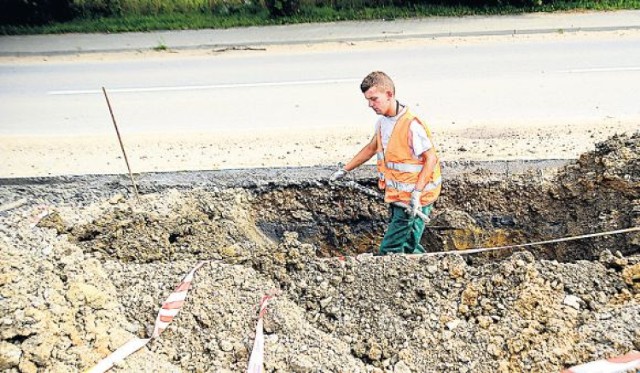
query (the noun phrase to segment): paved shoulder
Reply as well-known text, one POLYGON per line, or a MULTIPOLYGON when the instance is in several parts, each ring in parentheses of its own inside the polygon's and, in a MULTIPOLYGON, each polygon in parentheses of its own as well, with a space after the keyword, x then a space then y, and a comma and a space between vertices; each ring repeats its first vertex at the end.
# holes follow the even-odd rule
POLYGON ((409 38, 483 35, 500 35, 516 33, 532 33, 584 31, 598 31, 624 29, 640 29, 640 11, 635 10, 628 11, 571 13, 539 13, 511 16, 502 16, 436 17, 404 20, 330 23, 238 28, 219 30, 215 29, 113 34, 74 34, 18 36, 0 36, 0 55, 8 56, 69 54, 103 52, 118 52, 132 50, 146 50, 162 45, 175 49, 193 49, 213 47, 311 43, 337 41, 352 41, 409 38))

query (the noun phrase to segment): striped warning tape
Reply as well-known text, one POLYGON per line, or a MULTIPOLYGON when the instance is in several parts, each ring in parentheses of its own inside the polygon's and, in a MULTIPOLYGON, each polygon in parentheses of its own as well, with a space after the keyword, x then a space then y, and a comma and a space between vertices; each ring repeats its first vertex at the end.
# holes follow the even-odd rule
MULTIPOLYGON (((411 257, 434 256, 440 255, 461 254, 461 255, 513 248, 525 247, 553 243, 576 240, 593 237, 640 231, 640 227, 632 227, 625 229, 617 230, 599 233, 567 237, 544 241, 514 245, 510 245, 497 247, 475 248, 463 250, 440 252, 436 252, 420 254, 411 254, 406 256, 411 257)), ((360 191, 368 195, 376 197, 381 197, 381 193, 363 186, 352 180, 350 181, 336 184, 346 186, 360 191)), ((400 202, 394 202, 393 204, 407 209, 409 206, 400 202)), ((371 257, 371 254, 362 254, 355 257, 360 260, 364 257, 371 257)), ((427 223, 431 220, 427 217, 420 213, 420 217, 427 223)), ((346 256, 340 256, 336 259, 344 260, 346 256)))
POLYGON ((460 254, 468 254, 507 249, 541 245, 546 244, 563 242, 595 237, 611 235, 634 232, 635 231, 640 231, 640 227, 632 227, 623 229, 576 236, 563 237, 556 239, 522 244, 510 245, 496 247, 476 248, 444 252, 438 252, 407 255, 411 257, 422 256, 431 256, 455 253, 460 254))
MULTIPOLYGON (((455 254, 464 255, 492 251, 532 246, 577 240, 588 238, 634 232, 640 231, 640 227, 632 227, 618 230, 575 236, 566 237, 543 241, 521 244, 493 247, 475 248, 460 250, 456 250, 436 252, 430 252, 419 254, 405 254, 404 256, 414 259, 427 256, 434 256, 451 255, 455 254)), ((381 255, 376 255, 369 253, 366 253, 355 256, 356 261, 368 258, 377 258, 384 257, 381 255)), ((337 259, 342 261, 346 260, 347 256, 326 257, 322 260, 328 260, 337 259)))
POLYGON ((640 371, 640 352, 631 352, 620 357, 598 360, 584 364, 578 365, 562 371, 561 373, 616 373, 629 372, 633 371, 636 372, 640 371))
POLYGON ((249 373, 262 373, 264 368, 264 345, 263 322, 263 317, 266 312, 268 301, 273 297, 269 295, 264 295, 260 303, 257 325, 256 324, 255 338, 253 348, 251 354, 247 371, 249 373))
MULTIPOLYGON (((207 263, 203 261, 197 264, 183 279, 182 281, 163 303, 156 318, 153 332, 150 338, 134 338, 103 359, 95 366, 86 372, 90 373, 102 373, 107 371, 141 348, 153 339, 158 337, 169 325, 178 314, 183 305, 192 282, 196 271, 207 263)), ((640 368, 640 353, 634 352, 620 357, 597 361, 577 366, 564 371, 561 373, 610 373, 623 372, 636 368, 640 368)), ((263 318, 269 301, 274 296, 265 294, 260 302, 254 344, 250 358, 247 373, 262 373, 264 369, 264 347, 263 318)), ((630 232, 639 231, 640 227, 619 230, 538 242, 527 244, 465 250, 461 251, 431 253, 408 255, 410 257, 418 257, 428 255, 439 255, 457 253, 461 254, 527 246, 566 241, 591 237, 630 232)), ((344 260, 344 256, 337 258, 344 260)))
POLYGON ((34 208, 29 219, 29 224, 30 228, 35 228, 42 219, 51 213, 50 207, 46 205, 39 205, 34 208))
POLYGON ((86 372, 90 373, 102 373, 107 371, 116 364, 122 361, 127 357, 144 346, 151 340, 158 337, 168 326, 181 309, 183 305, 192 282, 195 272, 207 262, 202 261, 198 263, 183 279, 182 281, 163 303, 161 308, 158 313, 155 323, 153 332, 150 338, 143 339, 137 338, 131 340, 103 359, 95 366, 86 372))
MULTIPOLYGON (((526 243, 517 245, 513 245, 490 247, 485 247, 455 251, 455 253, 462 254, 471 254, 504 249, 513 249, 521 247, 544 245, 552 243, 581 240, 587 238, 606 236, 610 236, 615 234, 628 233, 640 231, 640 227, 632 227, 630 228, 620 229, 613 231, 601 232, 588 234, 584 234, 579 236, 574 236, 558 238, 551 240, 526 243)), ((452 252, 444 252, 417 254, 413 254, 409 256, 435 255, 449 253, 452 252)))

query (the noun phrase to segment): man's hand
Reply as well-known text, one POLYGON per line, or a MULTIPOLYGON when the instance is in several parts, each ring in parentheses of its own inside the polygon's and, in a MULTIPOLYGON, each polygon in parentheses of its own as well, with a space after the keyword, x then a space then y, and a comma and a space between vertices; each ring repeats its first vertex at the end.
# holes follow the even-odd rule
POLYGON ((411 194, 410 206, 409 204, 410 209, 409 213, 412 217, 416 216, 421 207, 421 203, 420 201, 422 192, 417 190, 413 190, 411 194))
POLYGON ((348 173, 348 171, 342 168, 332 174, 329 179, 331 181, 336 181, 345 177, 348 173))

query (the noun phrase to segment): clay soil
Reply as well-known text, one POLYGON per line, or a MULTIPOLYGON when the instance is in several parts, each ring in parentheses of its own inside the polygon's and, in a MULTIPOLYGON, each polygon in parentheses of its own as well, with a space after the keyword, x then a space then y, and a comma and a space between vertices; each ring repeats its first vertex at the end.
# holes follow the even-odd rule
POLYGON ((245 372, 254 337, 258 303, 264 294, 275 295, 265 316, 265 372, 553 372, 578 364, 640 350, 640 236, 638 232, 467 255, 460 250, 547 240, 640 226, 640 133, 611 137, 577 159, 561 161, 455 162, 444 164, 446 183, 422 242, 431 254, 416 259, 403 256, 357 256, 375 252, 386 227, 387 208, 376 194, 372 168, 364 167, 348 182, 328 184, 329 168, 255 169, 137 175, 141 200, 137 203, 126 177, 119 175, 16 179, 0 180, 0 257, 0 372, 65 372, 86 370, 133 337, 149 337, 160 304, 199 260, 207 263, 198 271, 182 311, 161 336, 114 368, 118 372, 245 372))

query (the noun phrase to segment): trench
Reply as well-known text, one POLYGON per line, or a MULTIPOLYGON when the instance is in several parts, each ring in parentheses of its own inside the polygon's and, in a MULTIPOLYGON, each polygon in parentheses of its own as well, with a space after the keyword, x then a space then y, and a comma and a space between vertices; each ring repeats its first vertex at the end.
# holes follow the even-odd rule
MULTIPOLYGON (((126 203, 126 178, 101 177, 51 186, 24 182, 0 185, 0 192, 19 197, 39 197, 77 203, 51 212, 36 225, 42 230, 25 227, 12 239, 18 245, 31 234, 33 245, 8 250, 5 281, 15 282, 18 326, 4 341, 22 349, 24 358, 43 363, 39 355, 50 325, 21 316, 28 307, 35 307, 55 320, 63 320, 79 338, 57 344, 50 360, 64 365, 67 371, 84 370, 116 346, 111 331, 147 337, 158 313, 158 302, 166 299, 178 280, 202 259, 209 263, 199 272, 179 317, 150 348, 128 358, 123 371, 143 371, 151 361, 167 364, 157 371, 245 371, 254 336, 257 301, 272 288, 279 292, 264 321, 268 355, 265 372, 352 371, 424 371, 425 365, 441 372, 558 371, 579 363, 638 349, 638 292, 640 288, 640 234, 634 233, 537 246, 516 253, 511 250, 461 256, 423 257, 416 261, 397 255, 369 260, 318 260, 330 257, 376 252, 387 225, 388 211, 380 196, 362 191, 375 189, 374 169, 366 168, 352 176, 357 185, 326 182, 329 169, 254 170, 141 176, 141 204, 126 203), (82 344, 90 351, 103 348, 84 363, 72 344, 82 344)), ((615 137, 575 161, 541 162, 444 163, 445 185, 421 242, 429 253, 525 243, 640 226, 640 137, 615 137)))
MULTIPOLYGON (((99 251, 126 261, 150 262, 192 257, 206 259, 234 245, 248 247, 266 242, 280 243, 287 232, 295 232, 301 242, 313 245, 317 257, 349 256, 376 252, 386 229, 389 212, 372 178, 361 178, 354 183, 331 183, 316 180, 297 183, 278 183, 212 192, 204 189, 184 199, 179 207, 166 214, 154 212, 113 210, 88 225, 59 228, 72 236, 88 251, 99 251)), ((534 164, 519 172, 478 168, 468 172, 445 167, 450 173, 420 242, 427 252, 455 251, 476 248, 523 244, 628 227, 638 223, 639 205, 633 183, 627 185, 605 182, 600 185, 584 185, 584 180, 557 174, 558 169, 534 164)), ((542 245, 527 248, 536 258, 563 261, 594 260, 604 248, 627 256, 639 248, 633 237, 623 235, 542 245)), ((510 255, 514 250, 503 250, 489 253, 465 256, 468 264, 483 263, 510 255)))
MULTIPOLYGON (((616 192, 604 193, 595 199, 576 204, 554 195, 549 191, 550 183, 538 172, 520 175, 473 174, 449 179, 436 205, 420 242, 427 252, 455 251, 475 248, 514 245, 591 233, 597 231, 632 226, 638 215, 616 192), (600 211, 596 217, 593 211, 600 211)), ((297 231, 300 241, 318 246, 317 256, 326 257, 376 252, 385 231, 389 214, 388 207, 378 198, 367 195, 356 189, 345 187, 280 187, 258 194, 257 205, 270 207, 256 210, 256 223, 259 229, 274 240, 281 240, 283 232, 297 231)), ((637 246, 629 241, 628 237, 620 236, 549 244, 527 248, 538 258, 566 262, 581 260, 594 260, 605 247, 626 255, 637 250, 637 246)), ((494 253, 468 256, 468 263, 483 262, 511 255, 514 250, 505 250, 494 253)), ((372 191, 375 187, 374 180, 359 183, 372 191)))

